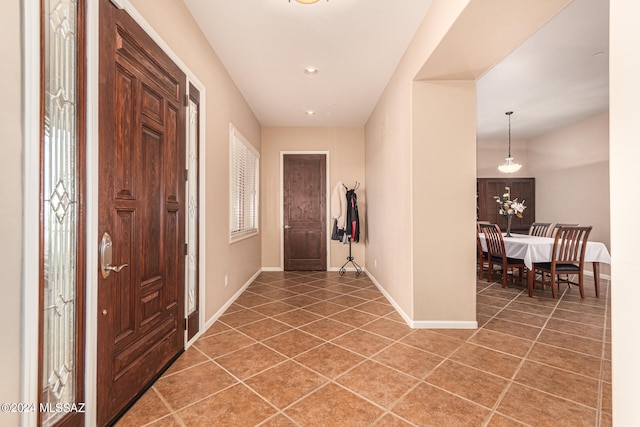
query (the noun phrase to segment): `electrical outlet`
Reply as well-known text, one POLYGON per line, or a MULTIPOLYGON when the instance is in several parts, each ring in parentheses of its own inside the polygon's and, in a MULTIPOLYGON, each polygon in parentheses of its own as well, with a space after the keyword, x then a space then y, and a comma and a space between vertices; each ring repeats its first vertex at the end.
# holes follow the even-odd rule
POLYGON ((224 283, 225 287, 228 286, 228 275, 225 275, 224 279, 224 283))

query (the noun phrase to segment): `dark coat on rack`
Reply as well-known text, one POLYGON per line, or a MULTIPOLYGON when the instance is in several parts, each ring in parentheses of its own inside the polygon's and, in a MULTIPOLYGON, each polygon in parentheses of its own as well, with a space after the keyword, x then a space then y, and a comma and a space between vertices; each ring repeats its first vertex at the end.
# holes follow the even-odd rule
POLYGON ((350 235, 350 240, 355 243, 359 242, 359 236, 360 232, 359 225, 359 219, 357 203, 357 196, 354 189, 351 189, 346 192, 347 208, 346 233, 350 235))

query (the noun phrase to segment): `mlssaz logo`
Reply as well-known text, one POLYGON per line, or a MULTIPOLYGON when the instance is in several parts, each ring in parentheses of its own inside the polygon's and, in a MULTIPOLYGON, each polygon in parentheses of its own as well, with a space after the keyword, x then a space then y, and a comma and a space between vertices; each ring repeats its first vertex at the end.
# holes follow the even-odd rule
POLYGON ((74 412, 85 413, 85 403, 40 403, 39 408, 40 412, 53 413, 69 413, 74 412))

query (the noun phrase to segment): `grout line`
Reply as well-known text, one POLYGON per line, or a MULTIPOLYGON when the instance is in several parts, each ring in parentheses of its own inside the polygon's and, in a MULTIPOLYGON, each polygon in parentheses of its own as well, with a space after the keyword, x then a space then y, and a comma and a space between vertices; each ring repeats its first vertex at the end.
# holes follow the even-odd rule
MULTIPOLYGON (((522 362, 513 376, 509 386, 515 382, 516 383, 531 389, 536 390, 545 394, 558 397, 562 399, 584 407, 592 410, 596 408, 574 400, 570 399, 565 396, 554 394, 548 391, 542 390, 532 386, 519 383, 515 381, 515 377, 526 360, 534 345, 539 342, 538 339, 544 330, 548 330, 554 332, 572 336, 579 336, 567 332, 559 331, 552 329, 546 329, 548 323, 553 317, 556 310, 563 310, 560 307, 564 297, 566 296, 567 289, 565 289, 559 297, 554 307, 547 317, 547 322, 540 328, 540 332, 534 341, 533 339, 531 348, 524 357, 522 362)), ((601 386, 601 381, 591 376, 570 370, 536 361, 529 361, 531 362, 566 372, 586 378, 590 380, 594 380, 599 382, 599 386, 601 386)), ((570 351, 589 357, 596 357, 591 354, 579 352, 574 350, 556 346, 551 344, 539 343, 548 346, 556 348, 561 350, 570 351)), ((557 320, 581 324, 583 323, 562 319, 557 320)), ((494 331, 490 330, 490 331, 505 335, 509 335, 498 331, 494 331)), ((605 362, 603 357, 600 358, 601 365, 605 362)), ((597 343, 598 340, 590 338, 587 338, 597 343)), ((511 302, 504 307, 505 310, 511 303, 511 302)), ((499 316, 500 311, 494 316, 495 317, 499 316)), ((605 343, 603 338, 603 352, 605 343)), ((606 335, 606 327, 604 332, 606 335)), ((490 350, 499 351, 494 349, 490 350)), ((606 323, 606 318, 604 320, 606 323)))
MULTIPOLYGON (((488 282, 477 278, 478 289, 476 294, 505 300, 506 304, 502 306, 490 306, 498 310, 492 315, 481 315, 489 319, 464 339, 435 330, 433 332, 459 342, 457 347, 445 357, 404 342, 405 339, 418 331, 414 329, 408 333, 397 338, 384 335, 363 328, 383 319, 407 326, 406 324, 389 317, 394 311, 381 315, 356 308, 372 302, 390 304, 386 298, 366 298, 351 294, 366 289, 377 290, 368 286, 356 286, 361 279, 356 279, 345 282, 341 280, 330 280, 329 275, 317 276, 300 274, 293 276, 277 272, 271 277, 268 272, 263 272, 265 278, 279 276, 269 283, 254 281, 247 289, 251 297, 256 296, 264 297, 270 301, 250 307, 246 307, 238 303, 234 312, 241 310, 248 310, 260 314, 264 318, 238 326, 227 325, 223 320, 217 320, 229 328, 201 339, 209 339, 226 332, 234 332, 251 339, 252 343, 216 357, 217 358, 230 355, 254 345, 260 345, 280 355, 284 359, 242 380, 196 346, 192 346, 207 359, 167 375, 171 376, 210 361, 233 378, 234 383, 216 392, 188 404, 179 410, 181 411, 238 385, 244 386, 275 410, 274 414, 257 424, 264 425, 280 416, 299 426, 300 424, 288 416, 285 412, 321 389, 333 384, 382 410, 381 414, 373 421, 372 426, 388 416, 415 426, 412 422, 393 412, 393 408, 417 388, 424 384, 435 388, 480 407, 488 409, 488 416, 483 425, 488 425, 496 415, 523 424, 520 420, 498 412, 498 407, 514 383, 556 397, 552 393, 519 383, 515 379, 527 361, 561 370, 593 379, 585 375, 528 359, 535 346, 539 341, 543 331, 547 330, 571 336, 577 336, 569 332, 546 329, 556 311, 566 309, 561 303, 578 304, 570 300, 575 296, 567 295, 568 287, 563 291, 555 302, 548 315, 526 312, 513 307, 514 303, 529 303, 521 298, 525 294, 526 288, 513 292, 514 288, 504 289, 503 293, 511 299, 504 298, 500 294, 502 282, 488 282), (431 375, 448 360, 506 380, 506 385, 491 408, 426 381, 431 375), (290 361, 324 379, 323 383, 281 409, 269 401, 245 382, 290 361), (401 393, 397 399, 385 406, 377 403, 356 391, 337 381, 368 362, 375 363, 416 381, 414 385, 401 393), (332 345, 361 357, 362 360, 331 378, 299 362, 295 358, 313 351, 327 344, 332 345), (373 359, 383 352, 398 344, 410 347, 426 354, 432 355, 443 359, 420 378, 373 359), (466 359, 460 362, 451 358, 466 344, 476 346, 510 356, 521 359, 510 378, 505 377, 467 364, 466 359), (536 337, 532 340, 485 328, 489 322, 497 320, 505 310, 512 310, 534 316, 547 317, 541 328, 517 321, 513 323, 539 328, 536 337), (481 330, 501 335, 518 338, 532 343, 523 357, 515 355, 479 344, 470 342, 481 330), (291 357, 271 347, 263 342, 293 331, 299 331, 320 340, 319 344, 291 357), (354 290, 342 289, 342 296, 363 299, 362 303, 348 308, 332 301, 343 309, 337 312, 325 315, 306 310, 306 308, 316 304, 329 302, 341 296, 320 298, 308 294, 331 288, 339 285, 347 286, 354 290), (369 355, 362 354, 356 351, 333 342, 355 331, 364 332, 389 341, 386 345, 369 355), (239 329, 265 320, 274 320, 287 326, 287 330, 263 339, 255 339, 239 329), (303 307, 292 306, 291 310, 271 315, 261 313, 254 308, 302 296, 319 300, 303 307), (329 339, 301 329, 309 325, 324 320, 329 320, 337 322, 348 327, 348 331, 329 339), (293 287, 307 284, 308 288, 302 288, 293 295, 275 299, 252 291, 250 286, 254 284, 261 286, 268 286, 274 290, 286 288, 273 286, 272 283, 291 282, 293 287), (294 326, 280 320, 276 317, 297 310, 313 314, 317 319, 299 326, 294 326), (370 321, 358 326, 354 326, 331 317, 349 310, 353 310, 373 317, 370 321), (300 282, 295 282, 295 278, 314 278, 300 282), (313 283, 323 282, 323 286, 314 286, 313 283), (494 292, 499 294, 489 295, 494 292), (483 284, 487 285, 480 289, 483 284)), ((596 426, 599 427, 602 410, 603 388, 603 378, 605 370, 605 360, 608 306, 611 286, 602 286, 601 290, 606 291, 604 323, 600 362, 600 374, 598 380, 598 400, 596 412, 596 426)), ((171 412, 153 422, 173 416, 175 420, 184 426, 183 420, 154 386, 151 387, 171 412)), ((594 325, 561 318, 553 318, 560 321, 595 327, 594 325)), ((557 396, 565 400, 592 409, 588 406, 561 396, 557 396)), ((549 345, 551 347, 574 351, 570 349, 549 345)), ((602 307, 599 305, 584 304, 590 307, 602 307)), ((370 284, 364 280, 360 285, 370 284)), ((593 358, 591 354, 579 353, 593 358)), ((569 306, 577 310, 578 306, 569 306)))
MULTIPOLYGON (((522 357, 520 362, 509 380, 507 386, 503 390, 496 401, 491 411, 490 420, 495 415, 500 404, 513 384, 515 379, 522 368, 522 367, 529 356, 535 345, 538 339, 552 315, 560 301, 558 300, 554 308, 548 316, 546 321, 540 330, 526 354, 522 357)), ((507 305, 509 306, 513 300, 507 305)))
MULTIPOLYGON (((515 371, 509 384, 505 389, 494 406, 493 414, 495 414, 499 405, 510 387, 515 383, 520 385, 543 393, 552 396, 558 397, 562 399, 584 407, 591 410, 596 409, 596 414, 598 409, 570 399, 565 396, 553 394, 547 391, 516 382, 515 379, 517 375, 528 358, 536 343, 547 345, 538 341, 542 333, 553 316, 553 314, 559 307, 566 293, 568 288, 565 288, 561 295, 559 295, 557 302, 548 317, 546 322, 541 328, 531 347, 515 371)), ((567 370, 557 367, 534 361, 531 362, 547 366, 577 375, 580 375, 593 380, 595 378, 572 371, 567 370)), ((574 351, 569 349, 550 345, 552 347, 559 348, 568 351, 574 351)), ((603 362, 601 357, 601 367, 603 362)), ((587 356, 593 357, 595 356, 588 355, 587 356)), ((600 380, 598 384, 602 384, 600 380)))
MULTIPOLYGON (((328 382, 324 384, 304 395, 280 411, 283 412, 317 391, 321 388, 325 387, 329 384, 333 384, 340 387, 345 390, 382 410, 382 412, 379 418, 383 417, 387 414, 391 414, 390 410, 372 400, 356 391, 338 382, 337 380, 367 362, 377 363, 384 367, 416 380, 416 386, 420 384, 421 380, 413 376, 394 368, 373 360, 374 357, 407 337, 410 333, 399 338, 395 339, 362 329, 365 326, 382 319, 389 314, 381 315, 370 313, 359 310, 354 306, 333 314, 330 316, 352 309, 375 317, 375 318, 359 326, 350 325, 339 320, 326 317, 323 318, 335 321, 348 326, 351 330, 341 335, 334 337, 329 340, 319 337, 324 341, 321 345, 310 349, 295 356, 296 357, 312 351, 325 344, 330 344, 358 356, 364 359, 333 378, 331 378, 304 365, 293 358, 290 358, 291 361, 298 364, 305 369, 309 369, 313 372, 328 380, 328 382), (389 341, 387 345, 368 356, 357 352, 352 349, 342 346, 334 341, 339 338, 357 330, 375 335, 389 341)), ((373 300, 363 300, 363 303, 358 305, 359 306, 373 300)), ((400 398, 389 405, 390 409, 404 394, 400 398)), ((331 300, 323 300, 329 302, 331 300)), ((301 327, 308 325, 306 324, 301 327)))
POLYGON ((178 411, 174 409, 162 394, 159 390, 157 390, 154 384, 151 388, 156 394, 161 401, 166 405, 170 412, 166 415, 160 418, 153 420, 145 425, 150 425, 156 422, 161 419, 167 418, 167 417, 171 416, 175 419, 177 419, 181 426, 185 426, 183 421, 176 412, 178 411))

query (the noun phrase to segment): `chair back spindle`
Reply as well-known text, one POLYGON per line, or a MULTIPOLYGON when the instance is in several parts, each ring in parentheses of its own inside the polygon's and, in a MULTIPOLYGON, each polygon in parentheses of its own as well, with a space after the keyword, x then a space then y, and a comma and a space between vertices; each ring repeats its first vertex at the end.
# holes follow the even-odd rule
POLYGON ((502 236, 501 230, 497 224, 479 224, 480 227, 485 236, 485 239, 489 256, 502 257, 506 253, 502 236))
POLYGON ((579 226, 579 224, 563 223, 555 223, 552 229, 551 230, 549 237, 554 238, 560 227, 574 227, 579 226))
POLYGON ((521 280, 525 266, 523 260, 508 258, 506 252, 504 241, 500 227, 496 224, 477 224, 484 235, 487 249, 489 268, 488 276, 490 282, 492 276, 494 264, 500 265, 503 277, 502 283, 502 287, 506 288, 507 270, 511 270, 512 274, 514 269, 518 269, 521 280))
POLYGON ((591 226, 561 226, 554 229, 554 243, 551 256, 551 262, 539 263, 534 264, 534 270, 541 273, 540 277, 543 287, 548 284, 551 288, 553 298, 556 298, 556 288, 561 282, 569 285, 574 284, 578 285, 581 298, 584 298, 584 262, 586 251, 588 238, 592 228, 591 226), (570 275, 578 275, 578 283, 571 281, 570 275))
POLYGON ((586 227, 572 226, 560 226, 557 230, 554 243, 554 250, 553 259, 558 263, 583 263, 586 249, 586 243, 592 228, 591 226, 586 227))
POLYGON ((528 234, 534 236, 544 237, 547 236, 548 230, 551 225, 551 223, 532 223, 529 230, 528 234))

